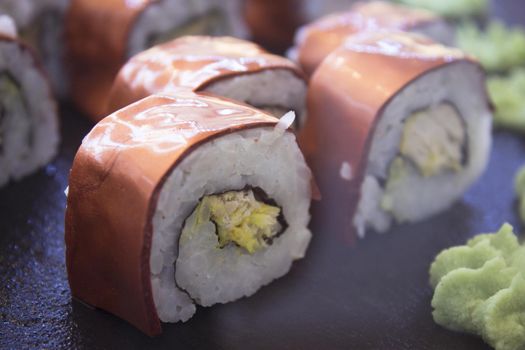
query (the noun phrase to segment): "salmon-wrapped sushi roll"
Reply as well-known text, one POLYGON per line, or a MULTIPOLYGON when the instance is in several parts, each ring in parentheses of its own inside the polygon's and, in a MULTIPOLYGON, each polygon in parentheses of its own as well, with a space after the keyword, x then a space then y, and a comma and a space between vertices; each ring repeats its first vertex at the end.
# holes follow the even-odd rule
POLYGON ((308 21, 305 7, 306 1, 302 0, 281 0, 277 1, 259 0, 246 0, 243 13, 244 17, 250 32, 251 39, 269 49, 281 53, 288 49, 292 43, 296 29, 308 21))
POLYGON ((50 78, 56 94, 62 97, 67 93, 67 73, 64 67, 64 19, 71 0, 0 0, 0 13, 3 12, 11 16, 14 20, 18 28, 20 37, 28 44, 37 51, 50 78))
POLYGON ((485 75, 480 65, 457 49, 447 48, 419 35, 400 32, 371 32, 352 37, 325 59, 311 78, 308 99, 309 119, 304 131, 314 142, 307 145, 318 173, 331 169, 331 173, 340 172, 342 182, 346 182, 351 205, 350 214, 361 237, 368 227, 382 232, 388 229, 393 219, 399 222, 412 222, 424 219, 447 208, 466 191, 485 169, 490 150, 492 114, 485 87, 485 75))
POLYGON ((169 97, 153 95, 124 108, 100 121, 85 138, 75 158, 70 176, 66 220, 67 270, 73 296, 85 302, 113 313, 131 323, 149 335, 161 333, 161 322, 187 321, 194 314, 196 305, 208 306, 229 302, 254 293, 262 286, 287 273, 293 261, 303 257, 311 236, 308 229, 310 196, 310 172, 297 145, 294 134, 286 129, 293 120, 292 113, 280 120, 256 109, 220 98, 186 92, 169 97))
POLYGON ((283 52, 292 45, 295 32, 302 25, 330 13, 347 10, 355 0, 280 0, 276 1, 266 0, 245 0, 243 15, 251 36, 251 39, 274 52, 283 52))
POLYGON ((109 111, 111 112, 149 95, 156 93, 169 94, 184 89, 211 93, 241 101, 267 111, 279 118, 292 109, 299 115, 296 126, 302 125, 305 112, 306 83, 302 73, 296 64, 285 58, 270 54, 257 45, 247 41, 230 37, 186 36, 152 48, 131 58, 120 71, 115 81, 109 100, 109 111))
POLYGON ((11 179, 17 180, 29 174, 50 161, 57 152, 59 137, 57 109, 48 79, 44 73, 41 63, 35 56, 30 48, 20 42, 17 38, 16 27, 12 19, 6 15, 0 15, 0 186, 4 185, 11 179))
POLYGON ((391 29, 414 32, 426 35, 436 41, 449 45, 454 42, 454 29, 438 16, 426 10, 410 8, 405 6, 382 1, 371 1, 369 2, 359 2, 353 5, 348 11, 327 15, 300 28, 297 32, 295 39, 295 45, 289 52, 289 56, 298 62, 307 74, 311 75, 324 58, 339 46, 351 35, 364 31, 391 29))
POLYGON ((107 97, 113 81, 119 70, 129 57, 152 46, 183 35, 232 35, 242 37, 246 35, 243 23, 239 20, 241 11, 239 0, 203 0, 195 1, 173 0, 72 0, 66 19, 67 54, 71 79, 71 97, 81 110, 94 120, 100 120, 106 113, 107 97))

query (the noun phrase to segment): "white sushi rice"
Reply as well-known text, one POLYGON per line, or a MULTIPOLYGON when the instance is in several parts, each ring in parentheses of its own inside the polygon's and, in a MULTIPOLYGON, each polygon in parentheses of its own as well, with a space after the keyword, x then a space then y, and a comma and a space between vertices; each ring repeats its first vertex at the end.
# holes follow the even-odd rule
MULTIPOLYGON (((3 150, 0 154, 0 186, 5 184, 10 179, 17 180, 49 162, 56 153, 59 140, 57 111, 50 87, 42 72, 37 67, 37 63, 29 51, 21 47, 17 42, 9 41, 0 41, 0 72, 7 72, 19 86, 21 97, 25 105, 25 109, 18 109, 11 114, 6 113, 0 123, 0 129, 3 146, 3 150), (32 139, 32 144, 29 144, 28 139, 32 139)), ((4 29, 0 28, 0 32, 4 29)))
POLYGON ((353 177, 352 169, 351 165, 347 162, 342 162, 339 174, 341 178, 347 181, 351 181, 353 177))
POLYGON ((256 73, 237 75, 231 78, 220 79, 207 87, 203 90, 217 95, 241 101, 261 109, 266 109, 270 112, 274 111, 278 114, 276 117, 282 117, 280 110, 286 111, 292 110, 299 116, 298 125, 304 125, 306 116, 305 109, 305 103, 307 88, 305 81, 289 70, 285 69, 266 69, 256 73))
POLYGON ((246 28, 241 19, 241 0, 161 0, 150 5, 141 13, 133 27, 129 37, 128 50, 128 58, 148 48, 151 36, 162 34, 184 26, 190 21, 199 19, 209 14, 214 11, 218 13, 221 18, 221 24, 210 33, 186 33, 185 35, 193 34, 210 35, 229 35, 242 38, 247 36, 246 28))
POLYGON ((18 36, 17 29, 13 19, 9 16, 4 14, 5 15, 0 15, 0 34, 6 36, 10 38, 16 39, 18 36))
POLYGON ((71 0, 0 0, 0 12, 6 13, 13 18, 24 40, 29 40, 29 44, 38 51, 48 74, 51 80, 54 90, 57 95, 62 97, 66 95, 68 85, 66 73, 64 70, 64 39, 63 35, 64 25, 64 17, 71 0), (28 37, 24 35, 29 31, 36 31, 37 37, 28 37), (41 21, 45 21, 45 28, 34 28, 41 21), (36 39, 39 42, 31 42, 36 39))
POLYGON ((361 188, 361 197, 354 220, 359 236, 363 237, 367 228, 372 228, 382 233, 388 229, 393 218, 400 222, 412 222, 421 220, 446 209, 463 194, 482 173, 487 165, 491 143, 491 128, 492 116, 488 106, 484 88, 484 74, 479 67, 474 64, 465 62, 458 62, 432 71, 412 82, 393 98, 386 107, 373 135, 365 176, 361 188), (403 179, 390 194, 393 206, 389 212, 385 212, 380 205, 385 191, 381 184, 386 181, 390 163, 398 153, 404 124, 404 119, 415 111, 437 105, 444 102, 451 103, 459 112, 465 123, 467 136, 467 162, 459 172, 450 171, 429 177, 424 177, 415 172, 403 179))
POLYGON ((165 322, 187 321, 195 311, 193 300, 204 306, 228 302, 254 293, 262 286, 287 273, 293 261, 304 256, 311 234, 307 227, 309 220, 310 188, 310 172, 296 143, 295 136, 279 125, 274 128, 256 128, 222 136, 195 149, 171 173, 162 187, 153 220, 153 234, 150 260, 151 280, 155 305, 160 319, 165 322), (288 228, 266 248, 250 255, 233 246, 217 249, 217 238, 213 224, 204 225, 199 234, 202 239, 192 239, 190 244, 179 247, 179 236, 185 221, 203 196, 231 190, 240 190, 248 186, 259 187, 282 208, 288 228), (191 297, 179 287, 192 292, 191 297))

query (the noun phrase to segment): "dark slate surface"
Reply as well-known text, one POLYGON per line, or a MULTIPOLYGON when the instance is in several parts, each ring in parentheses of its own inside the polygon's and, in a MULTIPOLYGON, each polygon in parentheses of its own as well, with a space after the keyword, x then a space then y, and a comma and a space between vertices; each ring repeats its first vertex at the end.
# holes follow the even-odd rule
MULTIPOLYGON (((71 300, 66 275, 64 258, 63 221, 68 170, 82 137, 92 126, 67 105, 63 110, 63 141, 59 155, 53 163, 34 175, 0 190, 0 349, 44 348, 55 349, 70 348, 95 349, 184 348, 244 349, 261 348, 304 349, 336 348, 373 349, 483 349, 488 348, 476 337, 451 332, 441 328, 432 321, 430 303, 432 291, 428 284, 428 267, 433 258, 441 249, 463 242, 476 233, 496 230, 506 220, 520 230, 512 184, 515 171, 525 162, 525 138, 504 132, 496 132, 489 169, 478 183, 456 204, 447 212, 419 224, 398 226, 385 235, 371 234, 359 242, 349 238, 344 229, 348 222, 336 188, 324 187, 324 201, 313 204, 311 228, 314 234, 306 259, 297 262, 287 276, 262 289, 253 297, 225 305, 199 309, 195 316, 185 324, 164 325, 162 335, 154 339, 149 338, 114 316, 71 300)), ((525 22, 525 10, 519 1, 500 1, 493 12, 514 23, 525 22)))

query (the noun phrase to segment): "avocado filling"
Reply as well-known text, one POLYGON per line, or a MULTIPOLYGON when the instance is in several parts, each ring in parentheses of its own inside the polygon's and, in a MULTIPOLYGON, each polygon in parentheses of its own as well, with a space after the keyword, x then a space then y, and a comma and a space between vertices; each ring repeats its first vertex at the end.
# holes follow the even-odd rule
MULTIPOLYGON (((27 116, 27 112, 25 102, 22 95, 20 87, 10 75, 4 72, 2 75, 0 72, 0 156, 5 152, 6 132, 8 128, 7 124, 10 123, 9 116, 14 116, 17 118, 27 116)), ((32 143, 32 136, 29 129, 27 132, 27 141, 30 146, 32 143)))
POLYGON ((213 9, 201 16, 191 19, 182 25, 160 33, 155 33, 150 36, 147 42, 150 47, 166 42, 174 38, 189 35, 218 35, 226 32, 226 22, 222 13, 219 9, 213 9))
POLYGON ((215 225, 218 242, 218 248, 223 248, 229 245, 234 245, 239 247, 250 254, 256 253, 272 244, 273 239, 283 232, 286 225, 281 209, 272 201, 265 198, 266 196, 262 190, 252 188, 235 191, 230 191, 223 193, 204 196, 190 216, 194 216, 195 220, 189 231, 187 225, 183 231, 181 239, 187 235, 199 232, 203 226, 211 222, 215 225))

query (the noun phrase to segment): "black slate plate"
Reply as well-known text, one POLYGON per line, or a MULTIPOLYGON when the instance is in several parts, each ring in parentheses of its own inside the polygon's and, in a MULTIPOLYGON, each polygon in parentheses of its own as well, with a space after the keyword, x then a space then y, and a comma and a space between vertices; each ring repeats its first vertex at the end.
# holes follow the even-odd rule
MULTIPOLYGON (((225 305, 199 309, 195 316, 185 324, 164 325, 162 335, 154 339, 149 338, 116 317, 71 300, 64 264, 63 220, 68 171, 77 148, 83 136, 92 126, 73 109, 63 106, 63 141, 59 155, 53 163, 34 175, 0 190, 0 349, 47 348, 51 349, 72 348, 104 349, 179 348, 249 349, 255 348, 314 349, 336 348, 373 349, 489 349, 478 338, 445 330, 432 321, 430 303, 432 291, 428 284, 428 267, 433 258, 441 249, 463 242, 476 233, 496 230, 503 222, 508 221, 520 230, 513 190, 513 176, 520 165, 525 164, 525 138, 504 132, 495 132, 492 155, 488 170, 479 182, 465 195, 464 199, 442 214, 419 224, 398 226, 385 235, 372 234, 359 241, 349 240, 344 231, 347 221, 335 188, 325 188, 324 200, 313 205, 311 226, 314 236, 306 258, 296 263, 287 276, 262 289, 252 297, 225 305)), ((525 6, 518 0, 499 1, 492 11, 513 23, 525 23, 525 6)))

